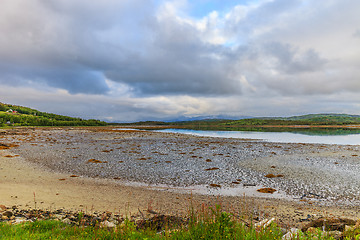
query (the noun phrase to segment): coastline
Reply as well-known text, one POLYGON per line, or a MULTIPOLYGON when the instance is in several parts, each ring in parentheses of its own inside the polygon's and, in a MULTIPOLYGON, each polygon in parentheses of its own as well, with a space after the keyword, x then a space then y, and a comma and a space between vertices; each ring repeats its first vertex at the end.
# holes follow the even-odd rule
POLYGON ((160 189, 149 186, 131 186, 125 185, 118 181, 111 179, 94 178, 81 176, 77 177, 70 177, 70 173, 58 173, 30 162, 21 156, 8 158, 4 156, 18 154, 17 149, 0 150, 1 176, 0 203, 9 207, 15 205, 21 208, 34 208, 36 203, 36 208, 47 209, 55 209, 62 208, 75 211, 100 212, 106 211, 115 212, 125 215, 139 214, 139 210, 144 211, 150 208, 159 213, 174 215, 187 215, 191 203, 198 206, 202 204, 210 205, 220 202, 225 209, 234 210, 238 212, 248 211, 261 217, 274 216, 289 224, 296 226, 303 224, 301 220, 310 215, 312 219, 322 217, 345 217, 353 219, 360 218, 359 205, 343 206, 319 206, 314 200, 308 199, 306 201, 277 199, 251 197, 246 195, 236 196, 204 195, 200 194, 182 193, 160 189))

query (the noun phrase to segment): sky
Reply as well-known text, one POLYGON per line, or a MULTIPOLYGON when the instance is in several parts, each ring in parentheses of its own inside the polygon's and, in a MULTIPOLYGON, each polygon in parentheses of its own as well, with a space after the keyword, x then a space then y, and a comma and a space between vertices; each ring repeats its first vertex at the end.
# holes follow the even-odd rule
POLYGON ((148 120, 167 120, 208 116, 225 116, 235 119, 244 116, 289 116, 313 113, 339 113, 360 114, 360 1, 350 0, 329 0, 325 1, 293 0, 114 0, 91 1, 82 0, 2 0, 0 11, 0 102, 31 107, 43 111, 88 119, 92 118, 113 122, 128 122, 148 120))

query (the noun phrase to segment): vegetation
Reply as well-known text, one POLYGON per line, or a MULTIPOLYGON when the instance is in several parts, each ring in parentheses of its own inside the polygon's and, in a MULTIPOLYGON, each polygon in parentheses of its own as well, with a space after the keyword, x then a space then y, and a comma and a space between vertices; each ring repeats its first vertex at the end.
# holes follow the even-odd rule
POLYGON ((224 124, 230 126, 233 125, 291 125, 341 125, 356 124, 360 124, 360 116, 356 115, 338 114, 309 114, 311 115, 306 115, 290 117, 286 118, 259 118, 245 119, 234 121, 229 121, 224 124))
POLYGON ((101 121, 92 119, 88 120, 84 120, 80 118, 76 118, 54 114, 51 113, 41 112, 37 110, 25 107, 7 104, 0 103, 0 127, 9 126, 71 126, 103 126, 107 124, 101 121))
MULTIPOLYGON (((82 226, 70 225, 54 220, 47 220, 21 223, 17 225, 12 225, 8 223, 0 223, 0 239, 30 239, 34 240, 39 239, 210 239, 245 239, 262 239, 267 240, 282 239, 283 233, 276 223, 272 223, 268 226, 262 227, 252 225, 246 226, 246 224, 235 218, 232 214, 221 211, 220 206, 214 209, 210 207, 210 211, 200 213, 193 213, 190 218, 188 225, 161 229, 160 231, 150 226, 146 228, 140 228, 133 222, 127 219, 121 224, 114 228, 101 228, 98 226, 82 226)), ((299 232, 290 239, 335 239, 324 234, 321 229, 317 229, 314 233, 308 233, 299 232)), ((353 230, 350 232, 345 232, 344 235, 348 239, 359 239, 359 230, 353 230)))
POLYGON ((202 130, 210 130, 257 131, 290 131, 288 130, 299 131, 294 129, 295 125, 299 129, 302 127, 301 131, 307 131, 303 130, 310 127, 313 128, 319 127, 324 128, 328 127, 335 128, 346 128, 347 125, 358 125, 360 128, 360 116, 356 115, 338 114, 311 114, 309 115, 297 116, 285 118, 252 118, 236 120, 227 120, 219 119, 173 122, 166 123, 164 122, 140 122, 131 124, 139 127, 143 127, 152 125, 161 128, 180 128, 202 130))

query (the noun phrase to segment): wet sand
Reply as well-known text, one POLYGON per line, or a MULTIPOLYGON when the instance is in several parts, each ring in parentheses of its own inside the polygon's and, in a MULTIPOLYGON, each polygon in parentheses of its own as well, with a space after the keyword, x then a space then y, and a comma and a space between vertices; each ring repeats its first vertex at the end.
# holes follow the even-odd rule
MULTIPOLYGON (((355 219, 360 217, 358 204, 321 206, 313 196, 309 196, 302 199, 294 198, 286 200, 269 198, 265 195, 261 198, 240 195, 236 196, 219 196, 213 191, 214 195, 189 194, 167 191, 165 187, 157 190, 143 185, 140 187, 124 185, 124 180, 133 180, 130 178, 117 180, 104 176, 87 176, 78 172, 80 168, 92 164, 97 166, 95 172, 105 168, 106 163, 96 164, 87 162, 90 156, 85 155, 80 162, 78 169, 57 169, 53 167, 62 160, 65 166, 75 166, 77 165, 66 164, 66 160, 72 162, 74 155, 67 156, 74 153, 64 148, 73 148, 82 149, 78 145, 83 143, 91 135, 91 141, 103 141, 93 143, 98 146, 102 146, 101 151, 96 151, 103 156, 115 151, 107 141, 119 141, 134 144, 134 142, 146 138, 143 132, 108 132, 109 129, 92 128, 82 129, 75 129, 52 129, 22 130, 16 134, 2 135, 0 141, 19 143, 20 147, 0 151, 0 177, 1 181, 0 196, 0 203, 9 206, 16 205, 23 208, 35 207, 40 208, 52 209, 63 208, 71 210, 96 211, 108 211, 120 213, 124 215, 139 214, 139 209, 143 212, 149 209, 162 213, 183 215, 187 213, 191 202, 197 206, 204 204, 210 205, 220 201, 224 208, 236 212, 247 212, 258 218, 263 218, 267 216, 276 216, 284 223, 292 225, 300 225, 304 223, 300 220, 305 218, 315 219, 321 216, 332 217, 346 217, 355 219), (58 131, 70 132, 63 140, 59 139, 58 131), (83 142, 78 139, 72 142, 71 134, 78 136, 83 135, 83 142), (30 153, 30 149, 41 157, 34 159, 30 153), (65 151, 63 155, 53 160, 53 156, 58 156, 59 151, 65 151), (42 163, 43 159, 51 157, 47 164, 42 163), (19 157, 4 157, 9 155, 14 156, 19 153, 19 157), (110 152, 100 152, 106 149, 110 152), (75 174, 79 177, 69 177, 75 174), (47 147, 38 147, 43 144, 47 147), (49 134, 54 135, 51 139, 49 134)), ((341 147, 340 161, 345 153, 354 158, 357 148, 341 147)), ((181 139, 186 142, 190 141, 189 146, 194 145, 193 138, 188 136, 181 139)), ((143 165, 146 160, 138 160, 138 156, 139 154, 133 153, 134 162, 140 161, 143 165)), ((328 150, 319 152, 324 155, 334 152, 333 146, 328 150)), ((271 151, 261 158, 266 167, 265 158, 274 155, 271 151)), ((214 162, 214 155, 211 163, 200 157, 201 164, 210 164, 214 162)), ((162 159, 160 154, 161 165, 166 166, 166 158, 162 159)), ((308 146, 304 146, 301 151, 305 154, 308 146)), ((202 170, 206 165, 201 165, 202 172, 206 173, 211 172, 202 170)), ((100 158, 100 154, 97 158, 104 162, 106 157, 100 158)), ((140 147, 135 147, 133 151, 139 152, 140 147)), ((228 141, 218 143, 228 146, 228 141)), ((209 178, 205 177, 197 181, 205 181, 209 178)), ((200 150, 196 156, 201 157, 200 150)), ((89 152, 88 148, 82 154, 89 152)), ((209 139, 205 139, 210 146, 209 139)), ((79 158, 79 151, 75 155, 79 158)), ((242 144, 251 144, 246 141, 242 144)), ((117 177, 121 176, 118 170, 117 177)), ((111 156, 107 160, 111 162, 111 156)), ((227 182, 223 182, 224 188, 227 182)), ((177 183, 178 187, 183 185, 177 183)), ((166 141, 161 145, 165 146, 166 141)))

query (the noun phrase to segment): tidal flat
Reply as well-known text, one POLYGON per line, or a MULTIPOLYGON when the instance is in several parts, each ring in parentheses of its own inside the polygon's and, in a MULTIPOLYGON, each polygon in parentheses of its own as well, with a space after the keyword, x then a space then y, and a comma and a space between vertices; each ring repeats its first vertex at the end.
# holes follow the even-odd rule
POLYGON ((359 146, 291 143, 274 143, 257 140, 202 137, 179 134, 132 130, 124 130, 108 127, 104 128, 23 128, 8 130, 2 135, 2 141, 20 145, 10 151, 41 167, 54 172, 69 174, 73 177, 86 177, 98 179, 108 179, 125 184, 142 186, 149 185, 155 188, 176 191, 188 190, 197 193, 212 195, 222 194, 234 196, 245 194, 267 198, 272 197, 298 201, 309 201, 327 205, 347 205, 358 206, 360 199, 360 151, 359 146), (275 193, 261 193, 257 191, 262 188, 275 189, 275 193))

